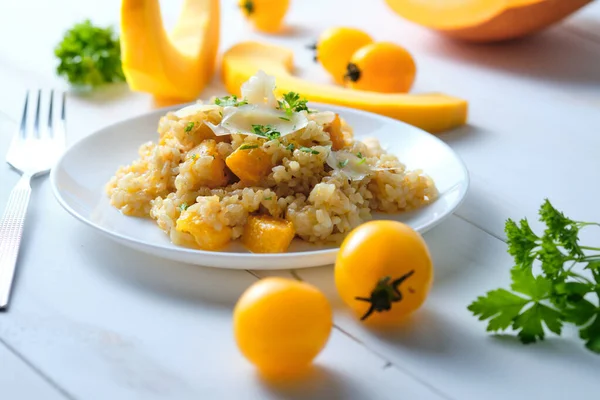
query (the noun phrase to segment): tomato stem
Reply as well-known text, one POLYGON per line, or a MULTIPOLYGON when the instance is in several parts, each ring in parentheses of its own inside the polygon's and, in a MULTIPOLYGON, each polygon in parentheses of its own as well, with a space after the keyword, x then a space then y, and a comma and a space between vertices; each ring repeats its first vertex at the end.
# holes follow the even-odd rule
POLYGON ((359 68, 356 64, 352 63, 348 63, 347 67, 347 71, 343 78, 346 80, 350 79, 349 80, 353 82, 357 82, 360 78, 361 74, 361 72, 359 68))
POLYGON ((316 62, 318 61, 317 50, 317 42, 314 42, 306 46, 306 48, 313 51, 314 52, 313 61, 316 62))
POLYGON ((242 5, 242 7, 246 12, 249 15, 253 13, 254 11, 254 4, 252 0, 246 0, 242 5))
POLYGON ((394 281, 390 282, 391 278, 387 276, 379 280, 372 292, 369 298, 361 297, 355 297, 356 300, 368 302, 371 304, 370 308, 360 319, 364 320, 370 316, 373 312, 378 311, 376 312, 389 311, 392 307, 392 303, 399 302, 403 299, 403 296, 399 289, 400 284, 414 274, 414 270, 411 271, 402 276, 394 281))

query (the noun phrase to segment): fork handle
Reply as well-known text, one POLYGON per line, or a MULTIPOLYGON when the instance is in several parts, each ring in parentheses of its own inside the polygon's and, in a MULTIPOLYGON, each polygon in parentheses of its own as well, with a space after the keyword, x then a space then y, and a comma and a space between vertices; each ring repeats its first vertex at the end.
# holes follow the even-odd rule
POLYGON ((4 309, 8 306, 10 294, 17 261, 24 223, 31 193, 31 185, 30 187, 31 176, 24 174, 13 189, 10 194, 4 213, 0 222, 0 310, 4 309))

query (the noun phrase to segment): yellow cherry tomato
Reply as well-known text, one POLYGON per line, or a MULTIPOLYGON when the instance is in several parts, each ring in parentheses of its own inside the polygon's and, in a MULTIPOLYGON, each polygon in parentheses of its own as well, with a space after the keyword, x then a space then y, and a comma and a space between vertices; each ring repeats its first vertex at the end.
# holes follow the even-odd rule
POLYGON ((246 17, 254 26, 257 30, 269 33, 274 33, 278 31, 282 28, 284 18, 289 8, 289 0, 239 0, 238 5, 246 17))
POLYGON ((361 30, 349 27, 333 27, 325 31, 321 34, 315 47, 316 53, 316 59, 332 76, 338 83, 343 84, 348 63, 355 52, 362 47, 374 41, 368 34, 361 30))
POLYGON ((357 50, 352 56, 346 68, 345 79, 346 85, 351 88, 362 90, 387 93, 399 93, 408 92, 413 85, 416 73, 416 65, 414 60, 410 53, 404 48, 393 43, 385 42, 377 42, 366 45, 357 50))
POLYGON ((391 326, 400 322, 420 307, 424 302, 432 286, 433 274, 433 265, 427 245, 421 236, 408 225, 395 221, 370 221, 354 229, 343 241, 335 263, 335 283, 340 297, 363 322, 378 326, 391 326))
POLYGON ((325 295, 310 284, 289 279, 274 277, 260 280, 247 289, 242 295, 235 306, 233 316, 235 339, 240 350, 245 357, 262 371, 271 375, 296 373, 305 370, 324 347, 329 338, 333 323, 332 309, 325 295))

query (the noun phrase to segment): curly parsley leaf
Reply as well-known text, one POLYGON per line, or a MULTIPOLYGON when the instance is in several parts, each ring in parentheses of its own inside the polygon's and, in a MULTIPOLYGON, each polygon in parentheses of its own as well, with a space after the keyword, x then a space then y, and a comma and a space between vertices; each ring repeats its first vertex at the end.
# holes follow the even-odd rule
POLYGON ((512 280, 511 287, 512 290, 530 297, 533 301, 539 301, 547 298, 552 288, 552 284, 551 281, 541 276, 534 277, 533 273, 529 270, 525 270, 513 268, 511 271, 511 276, 512 280))
POLYGON ((585 346, 590 350, 596 353, 600 353, 600 311, 597 310, 594 318, 593 322, 586 327, 580 330, 580 338, 586 341, 585 346))
POLYGON ((55 47, 54 52, 59 61, 56 71, 59 76, 64 76, 71 85, 96 87, 108 83, 125 81, 125 77, 122 69, 120 43, 119 38, 110 26, 105 28, 93 25, 89 19, 76 24, 70 29, 66 31, 60 43, 55 47))
POLYGON ((547 228, 545 232, 546 236, 552 239, 560 242, 563 247, 567 250, 569 255, 576 257, 579 256, 583 256, 583 252, 578 243, 579 225, 578 223, 568 218, 561 212, 555 209, 550 202, 546 199, 540 208, 539 214, 540 216, 540 220, 546 224, 547 228))
POLYGON ((475 316, 479 316, 479 320, 483 320, 490 319, 487 326, 487 331, 494 332, 507 329, 513 324, 514 320, 519 314, 522 309, 529 303, 529 301, 504 289, 497 289, 489 292, 484 296, 480 296, 472 303, 467 307, 475 316))
POLYGON ((543 340, 545 336, 544 328, 542 322, 551 331, 560 335, 562 327, 561 313, 547 306, 540 303, 535 303, 534 305, 515 318, 513 324, 513 329, 518 331, 518 337, 524 344, 532 343, 538 340, 543 340))
POLYGON ((546 199, 539 209, 540 221, 546 225, 541 237, 534 232, 525 218, 518 223, 508 219, 504 228, 507 235, 508 252, 513 256, 516 265, 511 270, 511 291, 504 289, 493 290, 479 297, 468 306, 469 310, 481 320, 489 320, 487 330, 492 331, 511 329, 517 332, 519 339, 524 343, 530 343, 544 339, 547 330, 560 336, 564 324, 571 324, 577 326, 581 337, 589 350, 600 353, 600 253, 590 254, 589 251, 600 252, 600 248, 580 245, 579 234, 583 227, 600 225, 594 222, 583 222, 572 220, 559 211, 546 199), (584 268, 588 274, 580 274, 576 268, 583 263, 587 263, 584 268), (533 274, 539 264, 542 272, 533 274), (595 282, 589 279, 590 272, 595 282))
POLYGON ((288 92, 283 95, 283 100, 278 100, 278 108, 285 112, 289 116, 291 116, 293 112, 307 111, 308 113, 309 110, 307 106, 307 100, 304 98, 301 99, 299 94, 295 92, 288 92))
POLYGON ((519 224, 510 219, 509 219, 505 226, 505 232, 507 236, 508 244, 508 251, 513 257, 517 266, 528 267, 532 265, 534 258, 531 253, 532 250, 538 246, 537 241, 539 238, 531 229, 526 219, 522 219, 519 224))

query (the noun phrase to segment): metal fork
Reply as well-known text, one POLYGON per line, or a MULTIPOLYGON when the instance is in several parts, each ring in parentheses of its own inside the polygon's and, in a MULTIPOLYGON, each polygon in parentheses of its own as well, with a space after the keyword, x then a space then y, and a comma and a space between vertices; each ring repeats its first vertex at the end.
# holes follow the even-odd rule
POLYGON ((6 159, 9 165, 22 174, 21 178, 11 192, 2 218, 0 222, 0 310, 7 308, 9 301, 19 250, 25 218, 30 198, 31 190, 30 182, 33 178, 47 174, 64 149, 65 145, 65 93, 59 95, 61 107, 58 118, 55 118, 54 101, 55 96, 54 91, 50 91, 48 107, 48 115, 47 126, 40 122, 40 117, 42 101, 42 90, 38 90, 33 121, 28 121, 28 110, 30 95, 28 90, 25 99, 25 103, 19 130, 12 140, 6 159))

